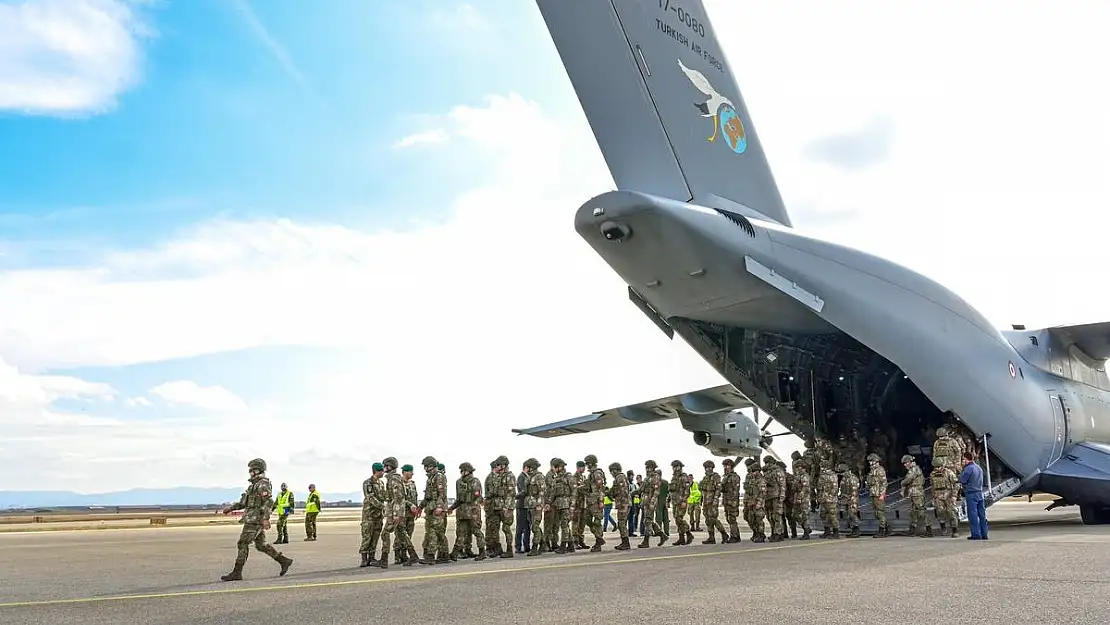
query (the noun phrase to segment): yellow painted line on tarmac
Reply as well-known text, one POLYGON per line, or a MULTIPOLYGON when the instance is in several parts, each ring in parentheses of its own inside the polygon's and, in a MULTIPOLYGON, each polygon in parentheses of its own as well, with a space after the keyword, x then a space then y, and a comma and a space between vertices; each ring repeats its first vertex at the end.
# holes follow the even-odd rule
POLYGON ((806 548, 845 543, 838 541, 817 541, 803 544, 761 547, 737 550, 638 557, 613 560, 597 560, 590 558, 575 562, 508 568, 471 570, 446 573, 434 573, 406 576, 367 578, 361 579, 312 582, 254 587, 226 588, 204 590, 62 599, 40 600, 0 603, 0 609, 6 608, 74 605, 149 599, 158 599, 289 590, 435 580, 535 571, 578 568, 605 565, 742 555, 747 553, 806 548))

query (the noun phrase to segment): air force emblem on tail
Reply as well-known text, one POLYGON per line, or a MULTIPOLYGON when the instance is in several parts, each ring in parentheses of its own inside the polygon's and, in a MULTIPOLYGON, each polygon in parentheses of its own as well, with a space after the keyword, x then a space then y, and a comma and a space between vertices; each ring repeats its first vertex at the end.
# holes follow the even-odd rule
POLYGON ((713 123, 712 133, 706 140, 714 143, 719 137, 723 137, 724 141, 732 151, 738 154, 744 153, 747 146, 746 131, 734 104, 726 97, 720 94, 712 85, 703 73, 697 70, 689 68, 679 59, 678 66, 687 77, 695 88, 708 98, 694 102, 696 109, 700 111, 702 116, 710 119, 713 123))

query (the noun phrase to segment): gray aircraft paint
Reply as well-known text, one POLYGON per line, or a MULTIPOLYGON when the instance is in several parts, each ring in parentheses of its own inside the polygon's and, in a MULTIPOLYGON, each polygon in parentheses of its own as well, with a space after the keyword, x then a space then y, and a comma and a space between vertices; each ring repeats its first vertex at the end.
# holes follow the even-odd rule
MULTIPOLYGON (((1082 506, 1085 522, 1110 521, 1110 474, 1110 391, 1103 361, 1110 355, 1110 323, 1002 333, 966 302, 938 283, 885 259, 793 230, 750 118, 699 0, 536 0, 618 188, 587 201, 575 214, 575 229, 650 308, 640 309, 696 346, 689 322, 709 322, 732 327, 803 334, 844 333, 900 368, 939 410, 953 410, 979 436, 989 433, 990 449, 1023 480, 1022 489, 1040 488, 1082 506), (694 105, 707 99, 692 83, 679 63, 708 75, 713 87, 732 102, 746 130, 747 148, 736 152, 720 139, 707 141, 714 127, 694 105), (1037 335, 1041 352, 1026 346, 1037 335)), ((813 428, 786 411, 759 405, 797 435, 812 436, 813 428)), ((545 426, 521 432, 539 435, 545 426)), ((710 361, 729 380, 728 372, 710 361)))

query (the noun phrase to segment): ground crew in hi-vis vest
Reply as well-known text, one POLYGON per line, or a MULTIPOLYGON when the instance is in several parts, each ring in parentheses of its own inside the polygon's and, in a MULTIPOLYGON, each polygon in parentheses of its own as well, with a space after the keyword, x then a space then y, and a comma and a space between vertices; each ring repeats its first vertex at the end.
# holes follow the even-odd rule
POLYGON ((293 514, 295 504, 293 494, 287 487, 286 483, 280 485, 280 491, 275 499, 273 509, 277 514, 277 538, 273 544, 288 544, 288 531, 287 527, 288 517, 293 514))
POLYGON ((305 509, 305 541, 315 541, 317 537, 316 531, 316 527, 317 518, 320 512, 321 502, 320 494, 316 491, 314 483, 308 486, 309 493, 306 500, 305 509))

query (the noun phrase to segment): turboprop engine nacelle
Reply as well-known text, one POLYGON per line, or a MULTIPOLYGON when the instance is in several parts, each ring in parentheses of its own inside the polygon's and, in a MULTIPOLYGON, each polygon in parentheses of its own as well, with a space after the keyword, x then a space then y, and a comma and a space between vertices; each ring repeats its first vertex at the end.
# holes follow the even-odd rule
POLYGON ((694 443, 710 451, 715 457, 732 457, 741 456, 758 458, 764 450, 760 443, 763 435, 758 425, 752 417, 738 409, 706 414, 680 415, 679 419, 684 429, 693 433, 694 443))

